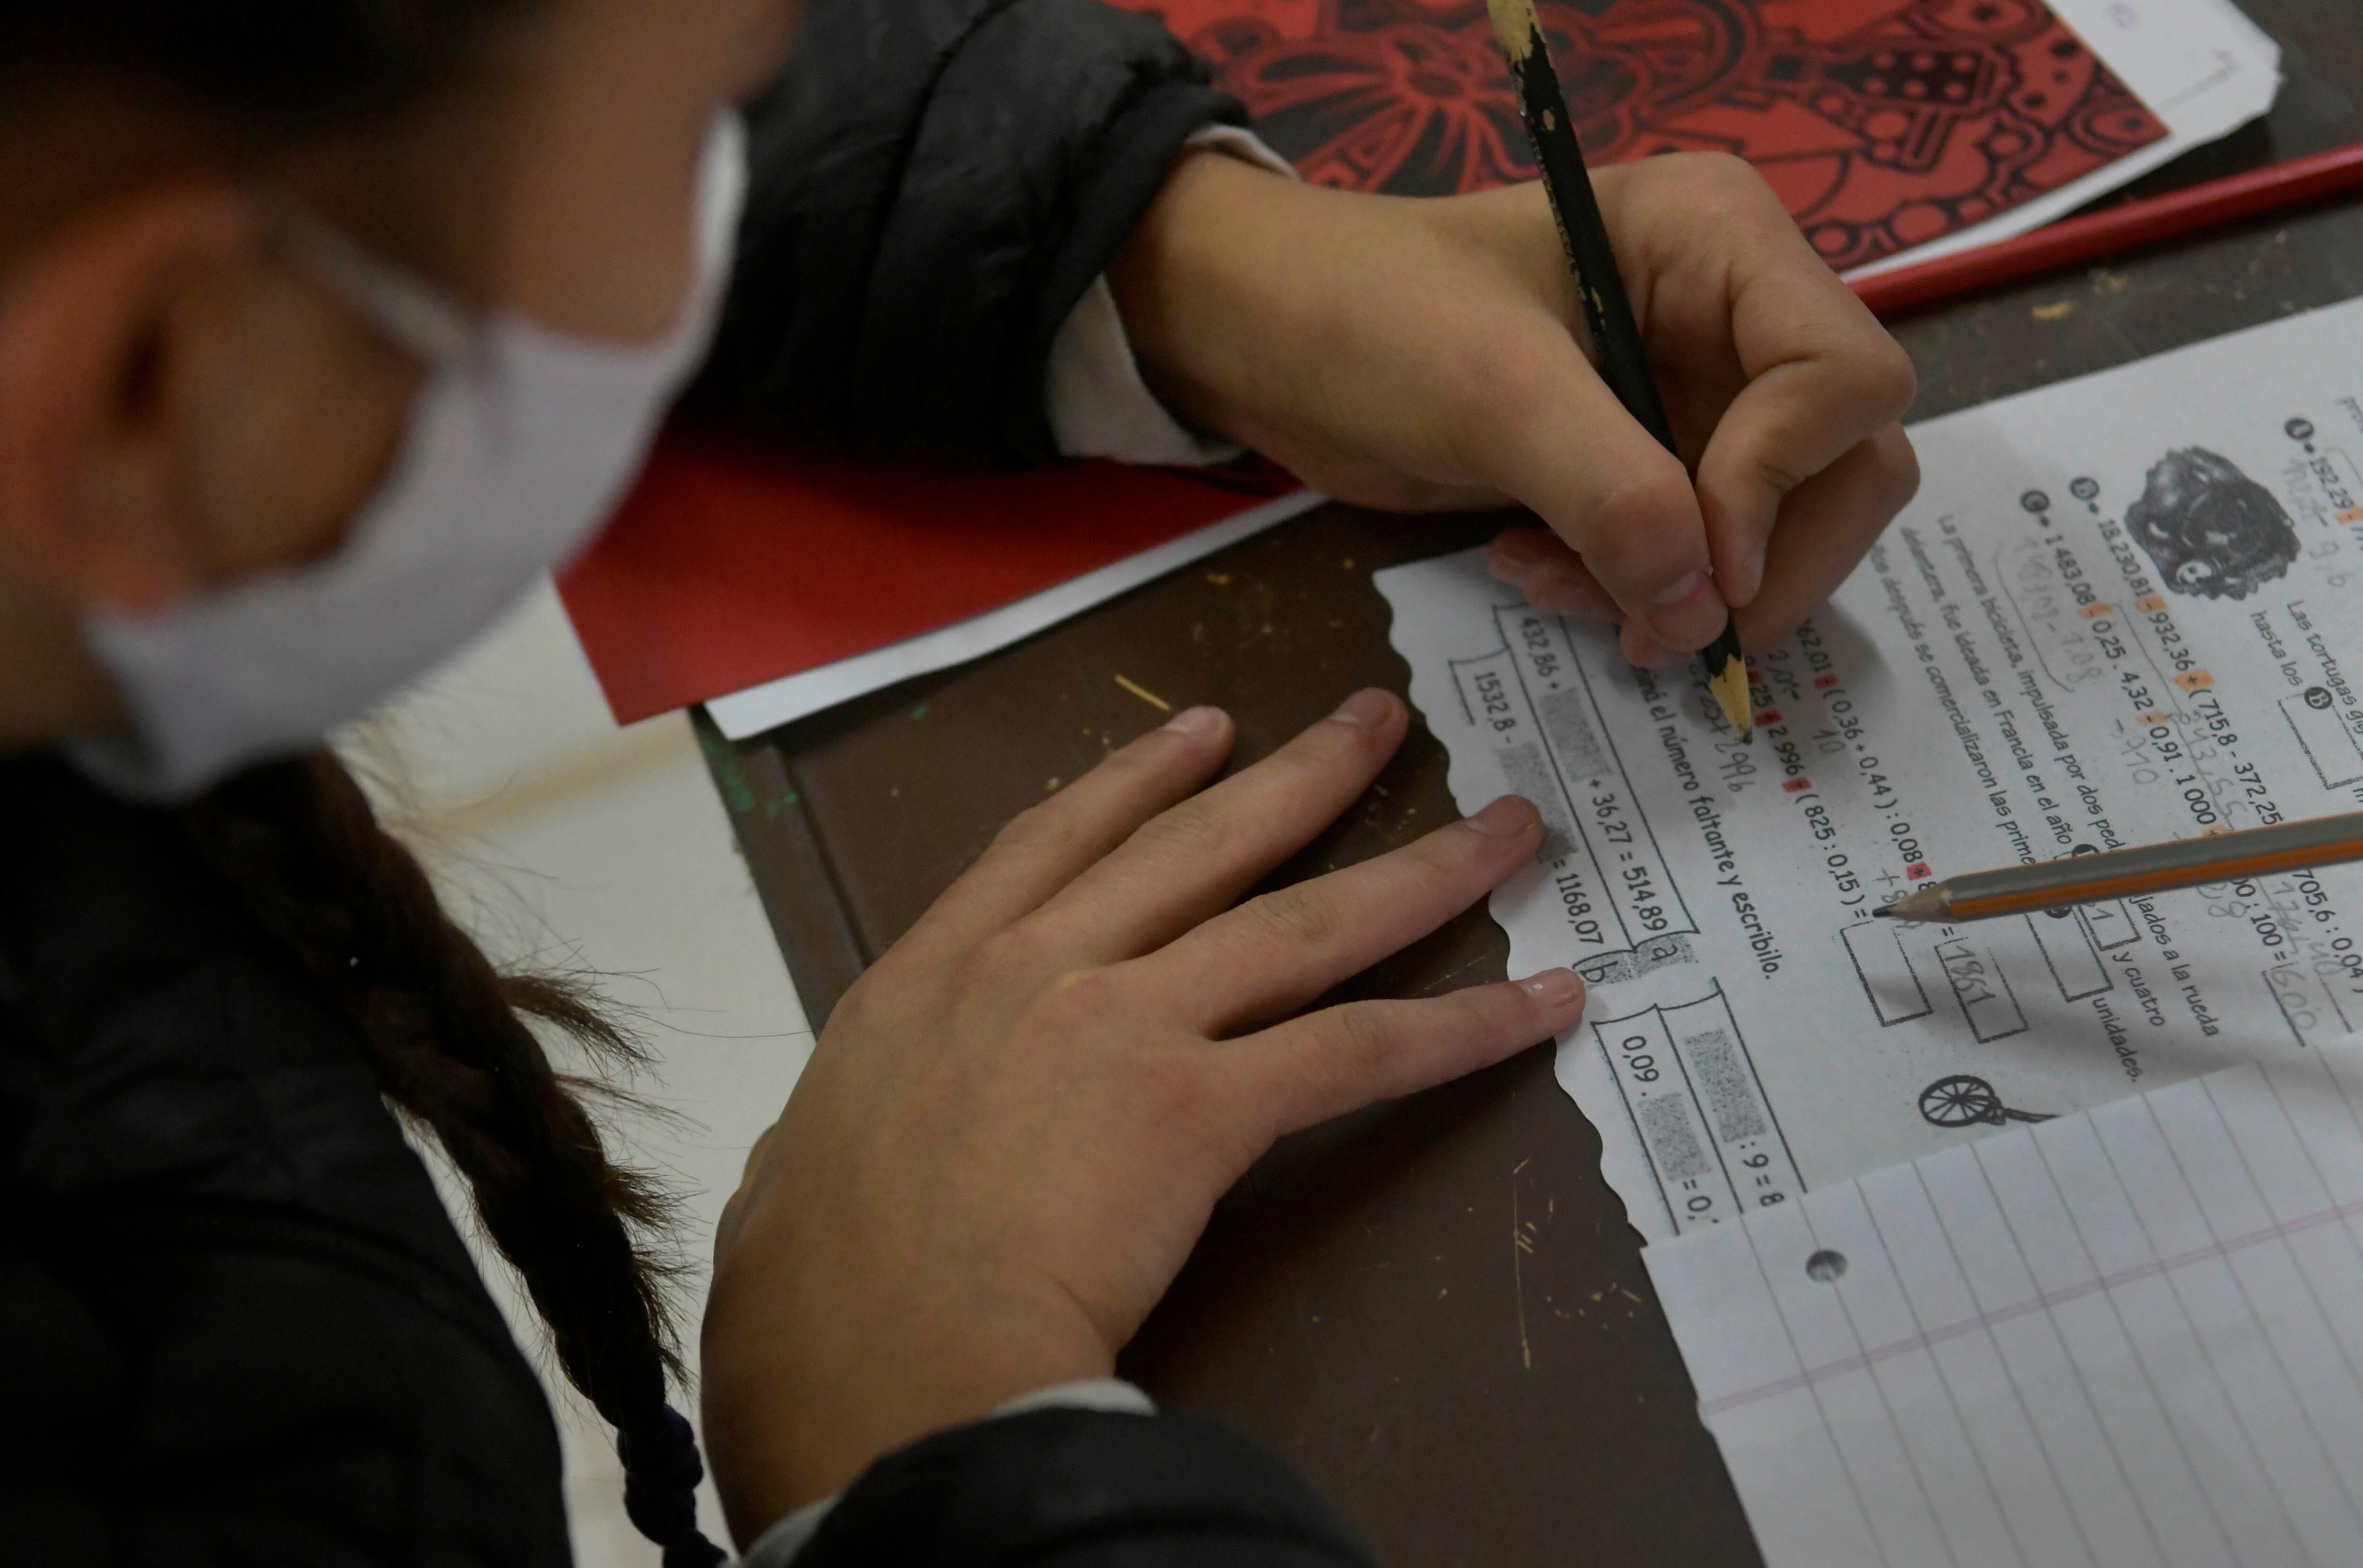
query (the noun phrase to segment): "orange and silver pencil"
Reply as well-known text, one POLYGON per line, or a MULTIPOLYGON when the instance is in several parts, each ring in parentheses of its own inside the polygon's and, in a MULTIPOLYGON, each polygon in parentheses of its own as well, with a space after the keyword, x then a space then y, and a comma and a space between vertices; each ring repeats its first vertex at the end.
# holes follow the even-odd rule
POLYGON ((2249 880, 2270 874, 2363 860, 2363 812, 2088 855, 1957 876, 1918 889, 1874 913, 1880 917, 1925 922, 1963 922, 2214 884, 2249 880))

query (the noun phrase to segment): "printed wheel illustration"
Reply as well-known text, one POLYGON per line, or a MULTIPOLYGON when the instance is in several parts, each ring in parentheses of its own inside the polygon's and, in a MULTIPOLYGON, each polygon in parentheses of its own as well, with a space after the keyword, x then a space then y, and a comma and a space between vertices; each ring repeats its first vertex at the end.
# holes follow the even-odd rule
POLYGON ((1929 1085, 1919 1096, 1919 1109, 1925 1119, 1940 1128, 1959 1128, 1980 1124, 2001 1126, 2011 1120, 2037 1122, 2053 1118, 2048 1115, 2021 1111, 2004 1106, 1991 1084, 1982 1078, 1966 1074, 1945 1077, 1929 1085))

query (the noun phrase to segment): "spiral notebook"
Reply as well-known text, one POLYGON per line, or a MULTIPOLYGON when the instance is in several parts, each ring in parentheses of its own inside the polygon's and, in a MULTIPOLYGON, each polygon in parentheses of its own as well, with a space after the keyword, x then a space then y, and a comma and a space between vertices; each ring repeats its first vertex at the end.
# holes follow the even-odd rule
POLYGON ((2363 1562, 2363 1052, 2342 1046, 2251 1063, 1806 1193, 1736 1223, 1648 1248, 1644 1254, 1769 1568, 1851 1565, 2335 1565, 2363 1562))

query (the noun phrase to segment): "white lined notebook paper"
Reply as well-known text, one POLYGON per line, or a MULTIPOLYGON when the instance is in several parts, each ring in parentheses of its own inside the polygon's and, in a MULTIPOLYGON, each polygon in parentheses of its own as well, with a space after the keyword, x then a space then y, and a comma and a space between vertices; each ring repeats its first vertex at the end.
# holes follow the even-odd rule
POLYGON ((1733 1224, 1645 1250, 1647 1261, 1769 1568, 2015 1564, 2339 1565, 2363 1563, 2363 1053, 2342 1046, 2223 1072, 1819 1189, 1733 1224))

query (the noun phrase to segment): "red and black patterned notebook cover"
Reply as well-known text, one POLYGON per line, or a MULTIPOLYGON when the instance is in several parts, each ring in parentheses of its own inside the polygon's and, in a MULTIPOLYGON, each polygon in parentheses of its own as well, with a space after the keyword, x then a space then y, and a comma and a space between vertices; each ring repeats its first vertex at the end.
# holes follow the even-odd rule
MULTIPOLYGON (((1820 252, 1840 270, 1860 266, 1974 224, 2080 179, 2169 132, 2042 0, 1543 0, 1538 8, 1588 157, 1603 163, 1673 150, 1718 150, 1744 156, 1766 176, 1820 252)), ((1358 189, 1433 196, 1532 178, 1533 163, 1483 0, 1114 0, 1160 18, 1215 68, 1219 83, 1248 103, 1259 134, 1313 181, 1358 189)))

